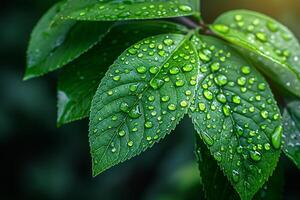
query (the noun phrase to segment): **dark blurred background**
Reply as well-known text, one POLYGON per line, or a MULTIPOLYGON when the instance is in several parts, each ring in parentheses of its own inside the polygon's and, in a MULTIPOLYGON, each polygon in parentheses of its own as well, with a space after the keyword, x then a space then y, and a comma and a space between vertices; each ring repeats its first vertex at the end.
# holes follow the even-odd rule
MULTIPOLYGON (((0 175, 0 199, 27 199, 60 200, 70 199, 101 200, 189 200, 200 199, 201 193, 199 176, 193 154, 193 129, 189 119, 185 119, 171 135, 165 140, 140 156, 107 171, 95 178, 91 177, 91 164, 88 143, 88 129, 87 120, 67 125, 61 128, 56 128, 56 73, 43 77, 25 82, 21 81, 25 67, 25 54, 30 32, 40 17, 56 0, 1 0, 0 5, 0 175)), ((203 0, 202 13, 207 22, 212 22, 215 17, 225 10, 240 8, 246 8, 263 12, 283 22, 300 38, 300 0, 203 0)), ((300 199, 299 185, 300 173, 289 161, 285 160, 286 170, 286 178, 284 199, 300 199)))

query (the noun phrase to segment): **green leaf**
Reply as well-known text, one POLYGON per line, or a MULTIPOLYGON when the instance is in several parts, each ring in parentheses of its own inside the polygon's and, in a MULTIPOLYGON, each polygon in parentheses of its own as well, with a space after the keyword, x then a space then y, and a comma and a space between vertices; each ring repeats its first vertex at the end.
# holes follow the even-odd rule
POLYGON ((115 165, 141 153, 171 132, 187 111, 194 94, 195 87, 198 70, 198 59, 196 51, 189 41, 190 35, 186 36, 178 34, 167 34, 147 38, 137 43, 124 52, 114 63, 109 69, 105 76, 102 80, 94 98, 93 98, 90 117, 90 134, 89 134, 94 176, 115 165))
POLYGON ((291 32, 291 31, 281 24, 273 19, 264 15, 255 12, 243 10, 238 10, 225 13, 218 18, 211 27, 214 32, 218 35, 243 49, 247 55, 256 61, 260 70, 264 72, 268 77, 295 95, 300 97, 300 45, 296 38, 291 32))
POLYGON ((234 200, 238 200, 239 198, 238 194, 236 192, 233 188, 231 184, 220 169, 216 161, 213 157, 210 152, 201 139, 197 133, 196 138, 196 151, 195 151, 198 163, 201 176, 202 184, 206 199, 213 200, 228 200, 226 199, 234 200))
POLYGON ((199 16, 200 2, 199 0, 129 0, 117 0, 119 1, 111 0, 105 0, 101 1, 97 0, 69 0, 64 6, 64 11, 61 16, 67 19, 85 20, 94 21, 115 21, 120 20, 141 19, 145 19, 164 18, 184 16, 192 15, 199 16))
POLYGON ((61 74, 59 75, 58 92, 58 118, 57 122, 59 126, 65 123, 84 118, 89 115, 92 99, 100 82, 108 68, 119 55, 128 47, 142 39, 153 35, 165 33, 182 33, 187 32, 186 28, 178 24, 160 21, 148 21, 143 23, 137 22, 130 22, 121 24, 114 27, 110 31, 99 44, 76 60, 65 67, 61 74))
POLYGON ((227 176, 242 199, 251 199, 256 192, 262 187, 275 168, 280 154, 280 148, 282 132, 282 125, 280 113, 267 82, 263 78, 253 67, 232 48, 227 43, 215 38, 204 36, 194 36, 193 41, 198 50, 201 62, 200 65, 200 70, 203 74, 199 79, 198 89, 194 104, 191 108, 190 114, 196 129, 209 148, 210 152, 215 158, 221 168, 227 176))
POLYGON ((299 169, 300 169, 300 101, 293 101, 289 103, 288 103, 286 109, 285 107, 283 115, 284 129, 284 145, 283 150, 286 155, 294 162, 299 169))
POLYGON ((27 67, 24 79, 25 80, 42 75, 51 71, 53 71, 63 66, 76 58, 96 44, 110 28, 111 24, 110 22, 105 22, 101 23, 97 22, 78 22, 71 20, 64 21, 56 19, 61 11, 62 4, 58 3, 51 8, 41 19, 33 30, 30 41, 27 53, 27 67))
MULTIPOLYGON (((224 199, 236 200, 240 199, 236 192, 233 188, 231 184, 220 169, 216 161, 210 153, 208 149, 198 135, 196 137, 196 155, 198 159, 199 168, 202 180, 202 183, 206 197, 210 200, 220 200, 224 199)), ((283 170, 282 163, 279 163, 274 172, 267 182, 256 194, 253 199, 256 200, 264 199, 265 200, 278 200, 282 199, 283 190, 284 182, 284 175, 283 170)))

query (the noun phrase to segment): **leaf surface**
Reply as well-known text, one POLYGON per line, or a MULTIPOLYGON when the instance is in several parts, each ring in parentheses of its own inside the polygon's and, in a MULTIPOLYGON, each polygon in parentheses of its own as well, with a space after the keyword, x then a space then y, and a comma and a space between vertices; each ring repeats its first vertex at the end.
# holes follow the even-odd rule
POLYGON ((100 22, 78 22, 71 20, 58 20, 57 18, 62 8, 62 3, 58 3, 53 6, 41 19, 33 30, 30 41, 27 53, 27 66, 24 78, 25 80, 39 76, 55 70, 65 65, 76 58, 96 44, 111 27, 112 23, 108 22, 98 23, 100 22))
POLYGON ((284 129, 284 145, 283 150, 286 155, 294 162, 299 169, 300 169, 300 101, 295 101, 289 102, 286 108, 285 107, 283 115, 284 129))
POLYGON ((218 39, 205 36, 194 36, 193 41, 199 53, 202 77, 199 77, 199 83, 195 99, 194 104, 191 108, 190 114, 197 131, 224 172, 242 199, 251 199, 267 180, 272 173, 276 166, 280 153, 282 130, 282 124, 280 112, 277 106, 267 82, 263 78, 251 65, 232 48, 226 43, 218 39))
POLYGON ((87 117, 89 116, 92 99, 95 94, 100 82, 108 68, 121 53, 128 47, 142 39, 153 35, 165 33, 183 33, 187 31, 183 26, 173 23, 158 21, 149 21, 144 23, 136 22, 129 22, 114 26, 109 33, 105 36, 101 42, 92 49, 65 67, 59 76, 58 91, 58 116, 57 123, 60 125, 87 117))
POLYGON ((187 111, 194 94, 195 87, 198 70, 198 57, 194 48, 191 44, 188 36, 177 34, 166 34, 147 38, 135 44, 125 51, 114 63, 109 69, 105 76, 102 80, 93 99, 92 104, 90 118, 90 145, 93 163, 93 175, 95 176, 108 168, 133 157, 139 154, 147 149, 171 132, 187 111))
POLYGON ((243 49, 245 53, 253 59, 257 63, 257 67, 267 75, 272 80, 277 83, 290 92, 299 97, 300 97, 300 46, 298 41, 291 31, 277 21, 265 15, 251 11, 241 10, 226 12, 218 18, 211 27, 214 32, 218 35, 243 49))
POLYGON ((146 19, 163 18, 185 16, 192 15, 199 16, 200 2, 199 0, 129 0, 101 0, 103 1, 95 0, 69 0, 64 6, 64 11, 61 16, 68 19, 84 20, 93 21, 115 21, 119 20, 142 19, 146 19))

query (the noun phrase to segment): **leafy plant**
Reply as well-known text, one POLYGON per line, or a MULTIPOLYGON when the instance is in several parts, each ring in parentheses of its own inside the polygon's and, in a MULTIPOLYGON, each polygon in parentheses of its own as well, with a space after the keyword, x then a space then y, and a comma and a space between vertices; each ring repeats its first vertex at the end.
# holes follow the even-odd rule
POLYGON ((209 199, 270 199, 279 198, 282 184, 282 168, 276 170, 276 176, 269 178, 274 172, 282 151, 300 168, 300 46, 295 36, 282 24, 264 15, 252 11, 240 10, 231 11, 221 15, 212 25, 206 25, 200 16, 198 0, 117 0, 68 0, 57 3, 42 17, 33 31, 27 54, 27 67, 24 79, 30 79, 61 68, 58 83, 58 126, 90 116, 89 136, 94 176, 115 165, 136 156, 162 139, 171 132, 185 115, 191 116, 196 132, 196 152, 205 196, 209 199), (272 91, 279 90, 274 98, 272 91))

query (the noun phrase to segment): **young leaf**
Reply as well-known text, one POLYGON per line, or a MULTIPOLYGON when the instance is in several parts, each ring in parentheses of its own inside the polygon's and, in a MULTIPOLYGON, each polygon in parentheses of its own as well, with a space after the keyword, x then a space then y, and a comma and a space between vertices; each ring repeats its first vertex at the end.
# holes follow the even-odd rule
MULTIPOLYGON (((236 200, 240 199, 236 192, 233 188, 231 184, 220 169, 216 161, 210 153, 208 149, 198 135, 196 137, 196 155, 198 159, 199 168, 202 180, 202 183, 206 197, 210 200, 220 200, 224 199, 236 200)), ((282 163, 279 163, 274 172, 267 182, 256 194, 253 199, 258 200, 262 199, 265 200, 278 200, 282 199, 283 188, 284 184, 284 175, 283 170, 282 163)))
POLYGON ((30 41, 27 53, 27 67, 24 80, 43 75, 44 74, 57 69, 72 61, 97 43, 109 29, 112 23, 108 22, 99 23, 95 22, 76 22, 72 20, 63 21, 61 20, 57 20, 57 17, 61 11, 62 3, 58 3, 51 8, 41 19, 33 30, 30 41))
POLYGON ((254 60, 258 63, 258 67, 271 79, 288 90, 290 92, 300 97, 300 46, 295 36, 283 25, 271 18, 255 12, 242 10, 237 10, 228 12, 220 16, 211 27, 213 31, 223 38, 244 49, 245 52, 254 60))
POLYGON ((253 67, 232 48, 226 43, 222 41, 211 37, 203 36, 195 36, 192 41, 196 46, 199 53, 202 76, 198 86, 198 89, 194 104, 191 108, 190 114, 195 125, 196 130, 207 145, 211 153, 215 158, 221 168, 227 176, 242 199, 251 199, 266 181, 275 168, 280 154, 280 150, 282 131, 282 125, 280 113, 267 82, 263 78, 253 67))
POLYGON ((218 165, 216 160, 213 157, 210 152, 201 139, 197 133, 196 138, 196 150, 195 152, 197 159, 201 176, 202 184, 206 199, 213 200, 228 200, 226 199, 234 200, 238 200, 240 199, 238 195, 228 180, 224 175, 224 174, 220 169, 218 165))
POLYGON ((300 101, 293 101, 289 103, 288 103, 287 107, 284 110, 283 116, 284 128, 284 145, 283 150, 286 155, 294 162, 299 169, 300 169, 300 101))
POLYGON ((137 43, 124 52, 114 63, 109 69, 105 76, 102 80, 93 99, 92 104, 90 118, 90 145, 93 164, 93 175, 95 176, 107 169, 134 156, 139 154, 163 138, 174 129, 176 125, 186 113, 195 91, 194 86, 196 82, 198 59, 196 52, 189 41, 189 36, 174 34, 160 35, 145 39, 137 43))
POLYGON ((68 65, 66 67, 59 76, 58 91, 58 118, 57 122, 59 126, 65 123, 84 118, 89 115, 91 103, 93 97, 101 80, 108 68, 119 55, 128 47, 142 39, 153 35, 167 33, 182 33, 187 32, 186 28, 180 25, 174 23, 159 21, 148 21, 143 23, 135 22, 130 22, 121 24, 114 27, 110 31, 99 44, 85 54, 68 65))
POLYGON ((132 1, 124 0, 113 1, 111 0, 100 1, 98 0, 68 0, 64 6, 64 11, 61 16, 67 19, 85 20, 94 21, 115 21, 119 20, 142 19, 146 19, 163 18, 185 16, 192 15, 199 16, 200 2, 199 0, 130 0, 132 1))

